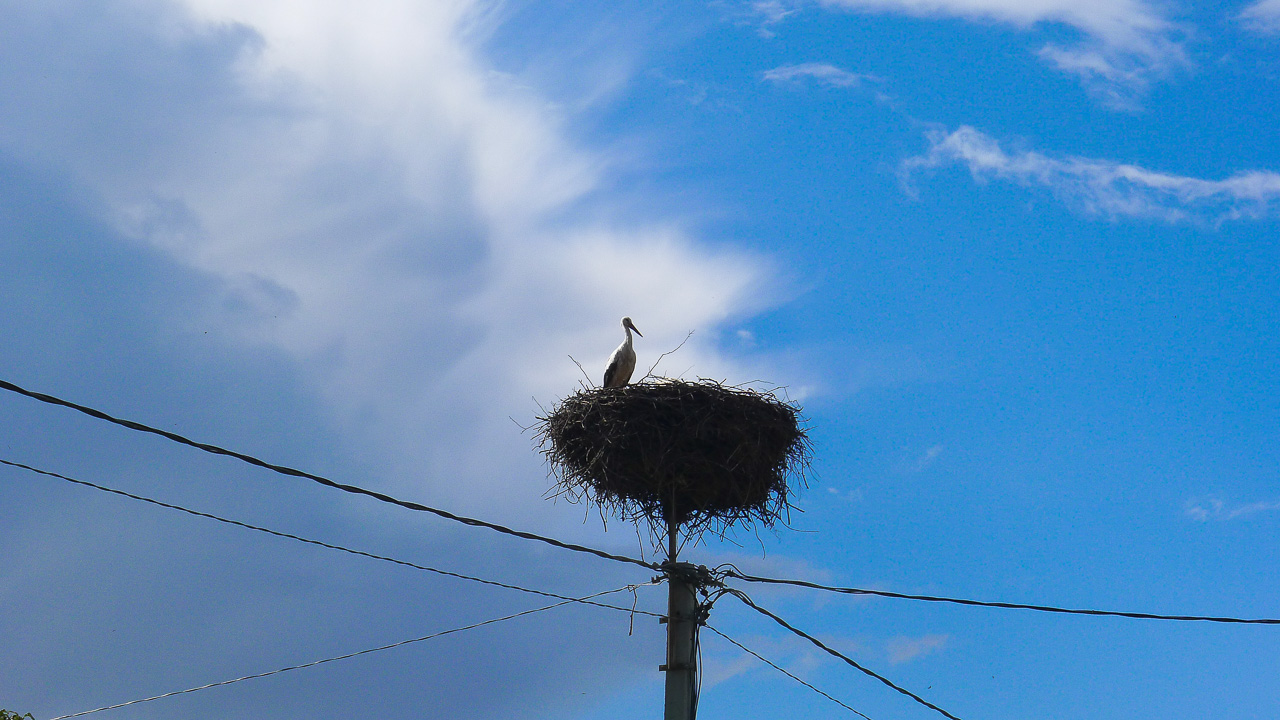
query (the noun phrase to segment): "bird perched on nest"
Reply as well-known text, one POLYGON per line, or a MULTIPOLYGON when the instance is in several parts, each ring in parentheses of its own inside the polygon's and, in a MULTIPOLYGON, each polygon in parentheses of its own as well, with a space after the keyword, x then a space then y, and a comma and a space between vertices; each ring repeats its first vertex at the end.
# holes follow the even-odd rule
POLYGON ((635 327, 630 317, 622 317, 621 324, 626 333, 626 338, 615 350, 610 357, 604 376, 603 386, 606 388, 619 387, 627 384, 632 376, 636 363, 636 354, 633 348, 632 330, 638 335, 643 336, 635 327))

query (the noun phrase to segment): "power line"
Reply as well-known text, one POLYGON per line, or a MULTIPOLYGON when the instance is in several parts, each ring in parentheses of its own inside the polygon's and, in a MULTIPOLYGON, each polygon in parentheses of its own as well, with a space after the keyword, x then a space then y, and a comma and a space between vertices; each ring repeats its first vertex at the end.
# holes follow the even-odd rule
POLYGON ((377 647, 268 671, 158 695, 56 717, 50 720, 62 720, 189 693, 306 668, 390 649, 513 619, 523 616, 541 612, 572 603, 586 603, 589 599, 640 587, 640 585, 629 585, 619 588, 597 593, 580 598, 573 598, 560 602, 427 635, 377 647))
MULTIPOLYGON (((379 492, 352 485, 340 483, 312 473, 268 462, 249 455, 210 444, 198 442, 177 434, 134 421, 118 418, 101 411, 53 396, 25 389, 0 379, 0 388, 46 403, 64 407, 137 431, 153 434, 212 454, 223 455, 288 476, 299 477, 351 493, 364 495, 411 510, 429 513, 471 526, 483 527, 519 538, 539 541, 564 549, 637 565, 653 570, 660 570, 660 565, 527 532, 514 530, 498 524, 454 514, 447 511, 413 502, 401 500, 379 492)), ((1177 621, 1195 621, 1240 624, 1280 625, 1280 618, 1247 618, 1189 615, 1177 615, 1091 609, 1077 609, 1031 604, 985 601, 939 596, 917 595, 850 587, 838 587, 798 580, 770 578, 750 575, 731 570, 725 574, 749 582, 791 585, 840 593, 1007 609, 1020 609, 1053 613, 1177 621)))
POLYGON ((437 508, 410 501, 401 500, 380 492, 335 481, 319 475, 286 466, 271 463, 249 455, 215 445, 192 440, 181 435, 131 420, 117 418, 102 411, 46 394, 28 390, 0 379, 0 388, 42 402, 75 410, 89 416, 133 430, 153 434, 181 444, 213 454, 227 456, 284 475, 311 480, 320 484, 354 494, 363 495, 411 510, 430 513, 440 517, 474 527, 482 527, 519 538, 538 541, 564 549, 637 565, 652 570, 659 570, 657 564, 562 541, 536 534, 512 529, 495 523, 459 515, 437 508))
POLYGON ((868 716, 790 672, 747 647, 710 625, 705 623, 704 628, 714 633, 743 651, 799 683, 866 720, 872 720, 868 716))
POLYGON ((726 588, 725 591, 737 598, 749 607, 770 618, 785 628, 797 635, 808 640, 816 646, 865 674, 877 680, 900 693, 952 720, 961 719, 936 705, 901 687, 884 677, 859 664, 850 658, 829 647, 814 637, 796 628, 783 619, 771 612, 759 606, 744 593, 736 589, 726 588))
POLYGON ((939 596, 917 595, 859 588, 830 586, 800 580, 768 578, 744 574, 733 569, 723 570, 725 576, 756 583, 790 585, 845 594, 878 596, 888 598, 947 603, 971 606, 1029 610, 1052 613, 1118 617, 1175 621, 1195 621, 1240 624, 1280 625, 1280 618, 1246 618, 1190 615, 1175 615, 1092 609, 1077 609, 1040 605, 986 601, 939 596))
MULTIPOLYGON (((426 566, 415 563, 269 529, 172 504, 135 494, 12 461, 0 459, 0 464, 24 470, 113 494, 231 525, 287 539, 412 568, 440 575, 562 600, 575 600, 568 596, 537 590, 426 566)), ((659 613, 588 601, 579 601, 587 604, 632 613, 662 617, 659 613)))

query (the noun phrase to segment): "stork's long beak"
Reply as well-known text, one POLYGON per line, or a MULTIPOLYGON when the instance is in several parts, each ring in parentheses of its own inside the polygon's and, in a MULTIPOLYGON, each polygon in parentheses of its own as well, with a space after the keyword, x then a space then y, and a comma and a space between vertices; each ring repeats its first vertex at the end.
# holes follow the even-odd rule
POLYGON ((643 338, 643 334, 635 327, 633 323, 628 323, 628 325, 632 331, 633 331, 638 335, 643 338))

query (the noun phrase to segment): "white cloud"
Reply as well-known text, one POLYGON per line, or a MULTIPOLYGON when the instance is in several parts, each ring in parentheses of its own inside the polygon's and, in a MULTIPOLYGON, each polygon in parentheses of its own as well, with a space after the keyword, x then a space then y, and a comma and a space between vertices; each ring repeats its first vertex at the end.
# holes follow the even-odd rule
POLYGON ((776 33, 772 30, 772 26, 777 25, 799 11, 794 7, 783 3, 778 0, 756 0, 749 4, 749 13, 759 18, 760 23, 757 31, 762 37, 769 38, 775 37, 776 33))
POLYGON ((970 127, 962 126, 952 133, 936 132, 929 134, 930 150, 923 155, 908 159, 903 166, 908 176, 915 170, 956 164, 965 165, 976 179, 1002 179, 1025 186, 1046 188, 1065 201, 1089 212, 1116 217, 1148 217, 1173 222, 1194 219, 1216 220, 1271 217, 1280 209, 1280 173, 1257 170, 1241 172, 1221 180, 1210 180, 1158 172, 1109 160, 1074 157, 1055 158, 1033 151, 1006 152, 995 139, 970 127))
MULTIPOLYGON (((811 644, 793 635, 736 637, 728 634, 745 647, 792 673, 800 677, 810 676, 823 665, 832 662, 830 656, 818 650, 811 644)), ((703 647, 702 688, 709 689, 748 673, 776 677, 776 672, 755 658, 712 633, 707 632, 700 637, 703 647)), ((826 635, 823 640, 847 652, 859 651, 857 644, 845 638, 833 638, 826 635)))
POLYGON ((871 78, 847 71, 830 64, 814 62, 809 63, 781 66, 765 71, 762 76, 764 80, 779 83, 794 82, 808 78, 836 87, 854 87, 871 78))
POLYGON ((888 641, 887 646, 890 663, 894 665, 902 664, 917 658, 937 651, 943 648, 949 640, 950 635, 940 634, 930 634, 918 638, 902 637, 894 638, 888 641))
POLYGON ((1112 105, 1130 109, 1151 80, 1189 62, 1177 38, 1178 29, 1154 4, 1140 0, 824 0, 825 5, 853 11, 899 12, 922 17, 941 16, 1010 24, 1022 28, 1045 23, 1056 23, 1074 28, 1083 38, 1077 46, 1065 47, 1050 43, 1041 48, 1040 56, 1061 70, 1079 76, 1086 86, 1112 105))
POLYGON ((776 23, 781 22, 791 15, 797 13, 798 10, 783 3, 778 0, 757 0, 749 4, 750 10, 754 13, 762 17, 767 21, 771 23, 776 23))
POLYGON ((856 487, 851 489, 845 490, 833 487, 827 487, 828 494, 840 499, 850 502, 859 503, 863 501, 865 497, 865 490, 861 487, 856 487))
POLYGON ((1135 111, 1142 109, 1137 98, 1149 87, 1152 71, 1139 63, 1119 62, 1107 53, 1096 48, 1081 48, 1069 49, 1047 44, 1038 55, 1065 73, 1077 76, 1094 95, 1111 107, 1118 110, 1135 111))
POLYGON ((777 34, 774 28, 801 11, 801 6, 808 0, 747 0, 734 2, 719 2, 710 4, 718 9, 723 19, 741 27, 754 27, 756 34, 765 39, 773 39, 777 34))
POLYGON ((922 472, 934 464, 937 459, 942 453, 944 449, 944 445, 934 445, 929 448, 915 460, 910 469, 912 472, 922 472))
MULTIPOLYGON (((392 473, 427 497, 495 515, 546 512, 539 458, 509 417, 528 422, 543 404, 572 390, 579 376, 570 353, 596 375, 619 338, 618 318, 630 314, 647 335, 637 343, 642 363, 677 345, 689 330, 708 330, 760 307, 766 270, 756 257, 705 249, 675 222, 611 219, 600 185, 610 159, 574 143, 563 130, 559 107, 487 64, 480 50, 488 5, 477 2, 189 0, 165 4, 109 6, 125 32, 112 38, 66 14, 58 21, 95 40, 51 49, 46 38, 33 42, 34 65, 64 63, 55 83, 18 77, 0 106, 5 147, 23 158, 68 172, 95 193, 119 227, 222 283, 226 302, 191 320, 192 327, 288 354, 322 394, 356 445, 369 443, 394 460, 392 473), (80 85, 64 79, 89 67, 98 69, 80 85), (103 91, 104 78, 127 91, 119 96, 103 91), (134 61, 140 47, 158 57, 134 61)), ((710 342, 715 333, 697 333, 673 360, 708 377, 739 376, 710 342)))
POLYGON ((1238 17, 1245 26, 1254 31, 1263 34, 1280 34, 1280 0, 1260 0, 1243 10, 1238 17))
POLYGON ((1184 514, 1188 517, 1199 522, 1207 522, 1211 520, 1224 521, 1280 510, 1280 501, 1262 501, 1244 504, 1231 505, 1218 498, 1212 497, 1189 499, 1184 506, 1184 514))

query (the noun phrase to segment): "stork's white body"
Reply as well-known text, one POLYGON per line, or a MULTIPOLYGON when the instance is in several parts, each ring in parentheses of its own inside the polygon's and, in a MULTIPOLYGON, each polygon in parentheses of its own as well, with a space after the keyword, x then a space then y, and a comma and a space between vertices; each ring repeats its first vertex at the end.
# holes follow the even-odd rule
POLYGON ((605 388, 620 387, 628 383, 634 371, 636 363, 636 354, 633 348, 632 330, 638 335, 643 336, 635 327, 629 317, 624 317, 621 324, 626 333, 626 338, 611 355, 605 372, 603 385, 605 388))

